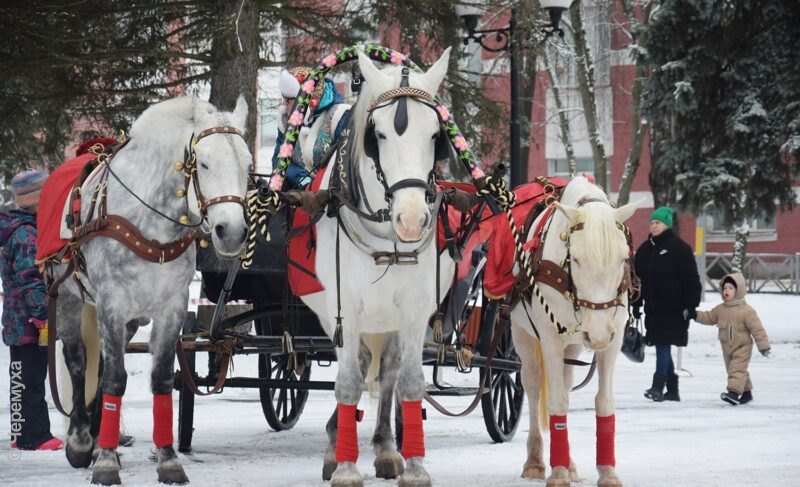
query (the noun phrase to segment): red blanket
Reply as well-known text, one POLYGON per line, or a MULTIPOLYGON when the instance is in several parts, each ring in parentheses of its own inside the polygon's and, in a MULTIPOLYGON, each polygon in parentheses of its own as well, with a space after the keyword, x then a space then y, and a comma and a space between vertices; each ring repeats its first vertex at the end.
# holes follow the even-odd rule
POLYGON ((37 247, 36 260, 37 264, 43 262, 49 257, 59 252, 69 241, 60 238, 61 221, 66 200, 84 166, 97 156, 91 153, 86 153, 62 164, 52 172, 45 182, 42 191, 37 216, 37 247))
MULTIPOLYGON (((499 298, 509 292, 514 283, 516 277, 513 273, 513 268, 516 261, 515 256, 514 240, 505 214, 498 214, 483 223, 491 227, 491 241, 489 248, 484 278, 484 288, 487 294, 491 297, 499 298)), ((518 187, 513 191, 516 195, 516 203, 512 211, 515 223, 520 231, 525 222, 527 216, 536 203, 545 198, 543 185, 538 182, 531 182, 518 187)), ((566 185, 566 181, 560 178, 551 178, 550 180, 555 186, 562 187, 566 185)), ((526 236, 522 235, 523 241, 526 236)))
MULTIPOLYGON (((317 277, 315 271, 316 243, 316 230, 314 226, 309 226, 303 232, 290 238, 287 247, 288 264, 287 269, 289 283, 292 291, 297 297, 315 293, 324 290, 324 287, 317 277)), ((304 210, 297 208, 292 216, 291 229, 300 228, 309 225, 310 217, 304 210)), ((319 190, 327 165, 316 176, 309 189, 315 192, 319 190)))

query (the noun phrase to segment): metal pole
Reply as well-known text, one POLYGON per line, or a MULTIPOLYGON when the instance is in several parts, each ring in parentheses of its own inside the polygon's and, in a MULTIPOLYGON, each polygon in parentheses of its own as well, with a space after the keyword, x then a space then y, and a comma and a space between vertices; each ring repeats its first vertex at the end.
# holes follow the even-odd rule
POLYGON ((509 27, 509 47, 510 69, 510 162, 511 169, 510 174, 510 184, 512 188, 527 182, 527 161, 521 161, 521 132, 519 116, 519 94, 518 71, 516 62, 517 44, 514 38, 515 16, 514 8, 512 9, 509 27))

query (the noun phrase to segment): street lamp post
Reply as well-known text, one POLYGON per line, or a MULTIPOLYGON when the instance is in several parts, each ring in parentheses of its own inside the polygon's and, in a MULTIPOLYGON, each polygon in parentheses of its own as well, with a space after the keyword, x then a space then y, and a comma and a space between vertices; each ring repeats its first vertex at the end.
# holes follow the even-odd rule
MULTIPOLYGON (((509 131, 510 137, 510 183, 512 188, 527 182, 527 163, 521 162, 521 130, 519 116, 519 75, 517 65, 517 43, 514 39, 515 19, 515 9, 511 7, 511 16, 508 26, 494 29, 477 29, 479 22, 483 15, 484 11, 481 0, 477 0, 470 3, 458 5, 455 12, 463 21, 468 34, 463 40, 464 45, 468 45, 470 41, 474 41, 487 51, 494 52, 509 51, 510 111, 509 131), (494 38, 492 44, 486 44, 487 37, 494 38)), ((562 38, 564 34, 559 25, 560 19, 563 12, 571 4, 572 0, 541 0, 539 5, 550 14, 551 23, 543 29, 547 36, 558 33, 562 38)))

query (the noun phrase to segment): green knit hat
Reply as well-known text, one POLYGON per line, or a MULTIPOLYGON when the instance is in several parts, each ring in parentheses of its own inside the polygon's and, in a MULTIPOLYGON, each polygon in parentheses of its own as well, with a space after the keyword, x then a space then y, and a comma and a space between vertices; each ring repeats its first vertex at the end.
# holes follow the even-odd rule
POLYGON ((659 207, 652 213, 649 220, 651 221, 656 220, 664 223, 667 227, 671 228, 673 224, 673 214, 672 210, 668 207, 659 207))

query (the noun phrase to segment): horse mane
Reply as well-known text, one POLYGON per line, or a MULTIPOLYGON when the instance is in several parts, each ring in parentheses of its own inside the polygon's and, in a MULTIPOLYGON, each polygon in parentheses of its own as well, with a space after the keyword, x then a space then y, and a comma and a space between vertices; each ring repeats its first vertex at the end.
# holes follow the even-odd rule
POLYGON ((585 257, 591 265, 601 268, 606 268, 615 263, 615 249, 618 244, 619 232, 616 223, 614 207, 610 203, 606 195, 601 189, 584 178, 579 177, 572 180, 566 188, 577 190, 575 195, 570 192, 574 199, 566 203, 579 209, 579 218, 583 223, 583 237, 586 249, 585 257), (580 199, 587 198, 602 199, 602 202, 592 201, 579 206, 580 199))

